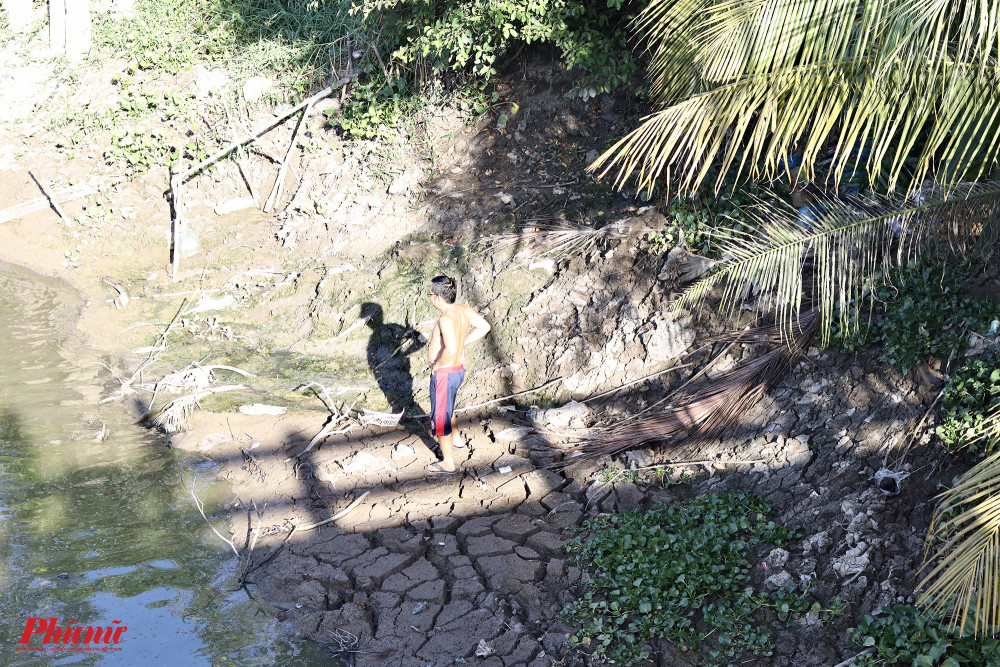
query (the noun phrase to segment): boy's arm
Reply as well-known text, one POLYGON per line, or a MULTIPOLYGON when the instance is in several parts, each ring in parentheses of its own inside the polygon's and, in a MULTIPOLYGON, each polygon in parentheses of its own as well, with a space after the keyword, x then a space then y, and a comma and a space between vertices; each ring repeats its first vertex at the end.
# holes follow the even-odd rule
POLYGON ((432 367, 439 357, 442 350, 441 342, 440 327, 439 322, 436 322, 432 330, 428 347, 427 360, 432 367))
POLYGON ((470 315, 470 326, 473 328, 466 339, 466 346, 480 340, 491 330, 491 326, 484 318, 473 310, 470 315))

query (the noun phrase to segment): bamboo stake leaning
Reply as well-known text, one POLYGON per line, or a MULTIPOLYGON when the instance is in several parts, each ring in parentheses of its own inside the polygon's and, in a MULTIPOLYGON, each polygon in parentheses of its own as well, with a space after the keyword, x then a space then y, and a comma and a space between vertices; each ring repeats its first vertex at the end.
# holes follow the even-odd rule
POLYGON ((304 108, 293 132, 285 155, 279 168, 278 173, 270 194, 263 210, 265 213, 269 213, 277 203, 280 198, 287 169, 290 159, 295 147, 298 134, 300 130, 305 123, 313 107, 313 103, 310 99, 304 108))
POLYGON ((73 223, 63 211, 60 206, 56 198, 49 189, 45 186, 43 182, 36 177, 30 170, 28 175, 33 179, 50 203, 52 207, 62 220, 68 227, 72 227, 73 223))
POLYGON ((192 176, 209 166, 242 145, 252 142, 275 127, 283 123, 286 119, 330 95, 334 91, 355 78, 357 73, 341 78, 332 85, 325 88, 277 118, 259 127, 255 130, 246 133, 201 162, 191 167, 180 174, 180 182, 185 182, 192 176))
POLYGON ((182 180, 179 176, 173 173, 173 168, 171 167, 169 198, 171 210, 171 276, 172 281, 176 281, 179 264, 179 255, 180 247, 179 243, 181 219, 180 214, 179 196, 182 180))

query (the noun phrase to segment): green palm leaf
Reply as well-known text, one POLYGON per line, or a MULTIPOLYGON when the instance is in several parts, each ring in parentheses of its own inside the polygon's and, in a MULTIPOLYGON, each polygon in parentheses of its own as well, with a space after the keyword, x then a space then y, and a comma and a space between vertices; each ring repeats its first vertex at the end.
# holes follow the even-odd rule
POLYGON ((638 19, 637 30, 651 50, 652 91, 661 108, 590 166, 604 175, 614 172, 618 187, 635 178, 639 188, 648 191, 669 172, 680 192, 694 192, 714 166, 719 168, 718 189, 730 167, 748 179, 773 178, 782 173, 785 156, 801 151, 803 173, 809 178, 830 147, 837 146, 831 170, 834 182, 858 155, 856 147, 870 147, 869 174, 873 182, 882 177, 890 188, 900 184, 914 189, 930 174, 947 183, 975 179, 994 165, 1000 149, 1000 2, 951 2, 919 0, 654 0, 638 19))
POLYGON ((753 231, 733 231, 723 247, 724 260, 717 265, 713 273, 690 288, 678 301, 678 307, 698 307, 718 286, 722 289, 720 309, 728 314, 742 306, 750 294, 764 293, 773 295, 777 321, 789 332, 808 293, 821 314, 821 336, 826 343, 834 321, 847 330, 852 326, 849 316, 850 304, 866 295, 862 283, 873 279, 877 271, 918 251, 920 244, 927 238, 949 238, 957 245, 980 233, 985 221, 995 220, 1000 212, 1000 182, 989 182, 948 190, 936 188, 899 203, 884 197, 872 197, 863 201, 856 198, 827 198, 819 200, 817 218, 805 227, 796 210, 781 203, 763 203, 747 211, 748 222, 759 227, 753 231), (812 261, 812 271, 803 272, 807 259, 812 261))
MULTIPOLYGON (((977 636, 994 635, 1000 628, 1000 451, 985 459, 960 478, 955 486, 941 495, 928 532, 929 545, 936 541, 939 545, 932 557, 924 566, 926 573, 918 588, 921 592, 918 602, 934 614, 948 615, 949 625, 963 633, 970 631, 977 636)), ((1000 441, 1000 408, 990 414, 990 423, 980 438, 1000 441)))

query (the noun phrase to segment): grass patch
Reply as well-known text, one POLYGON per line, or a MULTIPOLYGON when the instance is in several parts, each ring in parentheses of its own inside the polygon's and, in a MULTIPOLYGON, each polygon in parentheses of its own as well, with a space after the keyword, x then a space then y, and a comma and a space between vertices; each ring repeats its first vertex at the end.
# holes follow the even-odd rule
POLYGON ((754 615, 763 607, 773 607, 780 618, 812 606, 796 592, 784 588, 769 596, 755 592, 750 583, 748 556, 762 544, 783 545, 794 537, 794 531, 763 519, 770 510, 769 503, 750 494, 712 494, 651 510, 588 520, 584 527, 598 534, 588 541, 576 539, 566 547, 592 576, 583 595, 564 611, 564 618, 583 627, 569 639, 572 646, 590 651, 594 659, 630 665, 648 658, 649 644, 655 637, 675 643, 685 649, 698 651, 706 664, 727 664, 750 656, 770 656, 774 647, 769 634, 754 622, 754 615))

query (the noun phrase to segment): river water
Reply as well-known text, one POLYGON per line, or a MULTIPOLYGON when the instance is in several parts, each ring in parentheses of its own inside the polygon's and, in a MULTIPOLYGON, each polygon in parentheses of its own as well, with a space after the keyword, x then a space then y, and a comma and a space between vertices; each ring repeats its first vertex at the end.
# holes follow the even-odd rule
MULTIPOLYGON (((208 515, 222 532, 226 488, 212 481, 212 464, 167 448, 160 436, 131 425, 123 412, 113 405, 99 406, 100 398, 118 386, 95 352, 84 347, 73 333, 73 321, 82 303, 65 287, 0 265, 0 665, 330 665, 333 661, 314 644, 289 637, 275 618, 235 584, 236 560, 231 550, 210 532, 187 491, 191 484, 205 502, 208 515), (30 618, 78 619, 71 625, 127 626, 116 651, 18 651, 18 642, 30 618)), ((29 645, 42 649, 40 634, 29 645)))

